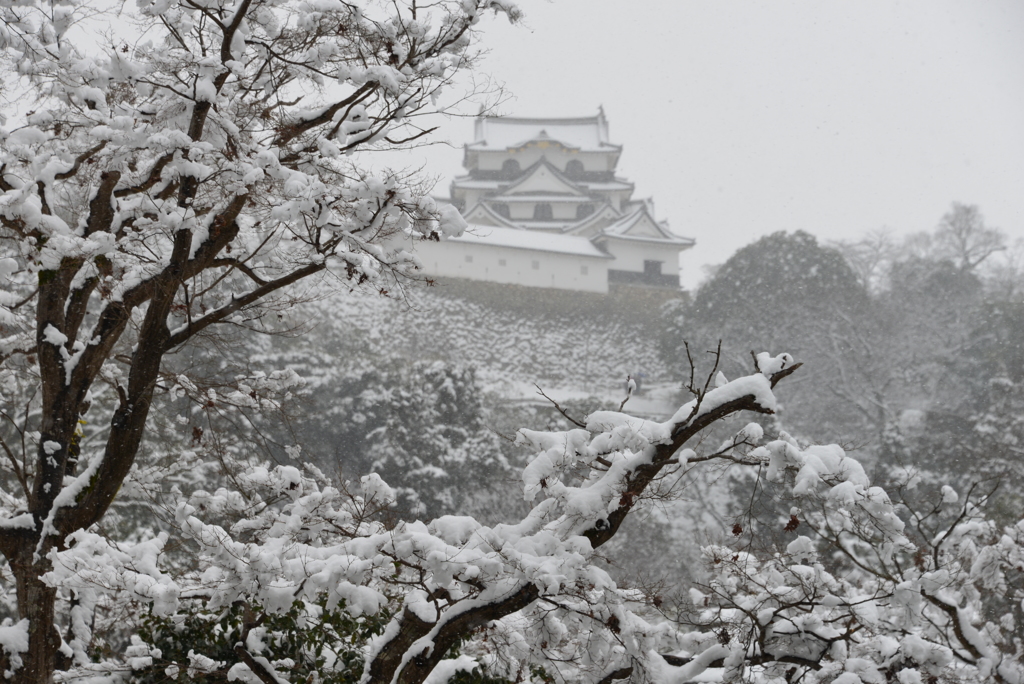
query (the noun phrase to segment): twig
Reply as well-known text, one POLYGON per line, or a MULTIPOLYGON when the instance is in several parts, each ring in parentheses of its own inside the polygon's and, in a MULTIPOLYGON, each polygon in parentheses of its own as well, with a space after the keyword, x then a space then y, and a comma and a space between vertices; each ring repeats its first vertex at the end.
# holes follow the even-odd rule
POLYGON ((719 339, 716 350, 712 351, 708 349, 708 353, 714 354, 715 358, 715 362, 712 369, 708 374, 706 380, 701 396, 706 395, 713 379, 716 376, 721 358, 721 353, 722 341, 719 339))
POLYGON ((781 370, 773 374, 770 379, 770 386, 773 390, 778 382, 793 373, 803 365, 803 363, 797 363, 792 366, 781 370))
POLYGON ((684 341, 684 346, 686 353, 690 370, 689 380, 687 386, 688 391, 696 397, 697 396, 697 392, 694 387, 694 382, 695 364, 692 357, 688 343, 689 342, 684 341))
POLYGON ((626 397, 622 401, 617 411, 621 412, 628 401, 632 394, 632 387, 636 383, 632 380, 631 375, 627 375, 627 392, 626 397))
POLYGON ((586 424, 572 417, 553 399, 544 393, 540 386, 535 383, 534 385, 540 395, 551 403, 562 416, 580 428, 586 428, 586 424))

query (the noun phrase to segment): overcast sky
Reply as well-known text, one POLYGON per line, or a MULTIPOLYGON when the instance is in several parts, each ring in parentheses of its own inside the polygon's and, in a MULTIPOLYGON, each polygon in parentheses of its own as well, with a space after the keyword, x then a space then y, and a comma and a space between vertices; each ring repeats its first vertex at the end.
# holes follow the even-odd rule
MULTIPOLYGON (((477 69, 504 83, 511 96, 500 113, 523 116, 592 116, 602 104, 610 123, 612 141, 625 146, 618 171, 636 184, 636 196, 653 196, 659 218, 667 218, 676 233, 697 239, 696 246, 683 257, 684 285, 692 287, 703 277, 701 265, 721 263, 738 248, 771 231, 803 229, 825 239, 849 239, 885 225, 901 233, 932 229, 953 200, 980 206, 989 224, 1024 239, 1024 2, 949 0, 814 2, 703 2, 663 0, 520 0, 526 17, 519 27, 491 19, 482 22, 483 40, 490 52, 477 69)), ((441 176, 438 192, 446 195, 449 178, 461 172, 461 146, 472 134, 471 122, 455 119, 445 123, 443 134, 457 146, 429 151, 429 169, 441 176)))

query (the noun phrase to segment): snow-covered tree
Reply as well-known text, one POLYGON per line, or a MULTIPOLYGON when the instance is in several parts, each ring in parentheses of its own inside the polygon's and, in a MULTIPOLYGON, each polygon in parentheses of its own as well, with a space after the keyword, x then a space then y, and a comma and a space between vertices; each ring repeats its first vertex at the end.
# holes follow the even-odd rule
POLYGON ((876 395, 889 389, 873 383, 876 362, 863 352, 865 337, 868 344, 874 343, 869 294, 838 250, 820 245, 811 234, 800 232, 770 234, 738 250, 699 288, 691 304, 666 312, 668 321, 662 347, 678 372, 686 373, 688 352, 700 355, 722 340, 724 372, 730 376, 748 367, 750 350, 782 347, 805 362, 804 379, 814 390, 797 392, 792 386, 784 398, 786 425, 816 439, 850 439, 855 432, 861 440, 865 424, 877 423, 876 395), (685 338, 691 342, 689 351, 679 342, 685 338))
MULTIPOLYGON (((721 337, 726 351, 724 369, 727 375, 746 362, 749 350, 764 345, 788 349, 805 362, 805 381, 812 385, 783 398, 788 411, 782 418, 791 430, 814 439, 861 443, 876 453, 886 434, 906 410, 947 412, 965 416, 961 402, 975 400, 963 391, 965 384, 986 383, 995 376, 961 372, 991 307, 1000 305, 987 293, 981 269, 963 267, 964 259, 947 250, 914 250, 908 244, 898 249, 883 232, 837 249, 819 246, 811 235, 801 233, 769 235, 737 251, 697 293, 692 304, 667 313, 668 331, 663 344, 667 356, 683 360, 676 368, 685 368, 685 350, 677 342, 684 337, 706 349, 721 337), (774 315, 779 309, 788 312, 784 318, 774 315)), ((950 230, 946 223, 932 234, 918 236, 929 244, 945 244, 950 230)), ((977 229, 964 238, 967 252, 980 244, 977 229)), ((956 205, 947 220, 978 213, 956 205)), ((1004 344, 997 353, 1013 353, 1004 344)))
POLYGON ((485 427, 480 395, 472 369, 438 361, 409 363, 396 359, 362 364, 360 371, 318 372, 309 394, 308 415, 299 415, 294 422, 299 441, 309 447, 307 458, 328 471, 334 466, 350 476, 376 472, 398 492, 398 510, 423 518, 458 512, 466 515, 492 503, 496 492, 504 490, 515 475, 502 453, 499 437, 485 427))
POLYGON ((361 152, 401 148, 431 132, 421 121, 455 75, 471 64, 474 26, 485 9, 517 16, 514 6, 501 0, 421 2, 342 2, 331 0, 143 0, 126 23, 137 22, 137 42, 104 37, 87 16, 102 8, 91 3, 0 1, 0 50, 22 85, 37 98, 30 112, 10 117, 0 135, 0 228, 2 232, 1 373, 10 440, 4 445, 5 471, 0 547, 17 586, 18 634, 4 638, 7 667, 17 681, 47 682, 59 660, 71 656, 54 624, 55 587, 41 580, 51 567, 51 551, 65 549, 67 537, 100 521, 136 461, 156 391, 177 384, 165 375, 165 357, 223 326, 262 328, 264 312, 285 306, 296 284, 333 280, 344 286, 389 291, 397 274, 415 265, 408 242, 458 233, 465 224, 454 210, 439 207, 402 173, 370 168, 361 152))
POLYGON ((950 210, 942 218, 934 234, 937 249, 943 257, 953 260, 956 265, 963 270, 969 271, 977 269, 984 261, 997 252, 1005 250, 1006 236, 998 229, 987 226, 978 206, 954 202, 950 210))
POLYGON ((443 516, 427 523, 378 517, 395 492, 374 474, 343 488, 293 466, 249 469, 230 488, 177 494, 175 516, 181 537, 197 550, 196 561, 182 572, 166 573, 167 534, 135 543, 115 543, 87 530, 75 531, 66 550, 53 552, 49 583, 82 593, 81 608, 97 606, 102 595, 144 606, 162 627, 134 639, 126 661, 79 662, 76 675, 108 674, 119 662, 147 680, 162 666, 168 675, 271 683, 309 677, 352 682, 354 651, 362 655, 362 682, 442 682, 455 670, 483 665, 490 677, 600 682, 632 677, 683 683, 713 667, 725 680, 835 682, 997 681, 1019 684, 1024 680, 1019 625, 1024 589, 1024 522, 1001 530, 983 517, 978 494, 945 488, 924 506, 912 499, 912 473, 897 481, 893 498, 869 481, 861 465, 836 445, 803 447, 783 433, 771 439, 753 422, 716 447, 701 439, 708 427, 744 412, 771 414, 777 407, 772 387, 800 367, 787 355, 759 354, 753 375, 693 385, 696 396, 662 424, 615 411, 595 411, 571 429, 549 432, 519 431, 518 440, 535 454, 522 473, 522 493, 534 507, 521 519, 489 526, 463 516, 443 516), (666 620, 661 598, 618 583, 603 568, 602 549, 632 512, 673 487, 676 478, 718 462, 752 470, 792 506, 788 516, 734 527, 735 543, 711 543, 704 548, 709 580, 689 593, 693 609, 666 620), (295 648, 295 621, 312 633, 310 649, 295 648), (204 618, 188 606, 200 600, 204 618))
MULTIPOLYGON (((906 473, 894 486, 892 499, 880 487, 872 487, 861 469, 837 447, 798 448, 792 439, 782 438, 746 454, 767 461, 766 479, 783 481, 794 507, 788 520, 766 521, 792 540, 766 553, 752 548, 750 542, 704 548, 712 580, 691 592, 694 605, 692 624, 745 651, 748 662, 761 660, 764 680, 859 683, 949 681, 1018 683, 1024 679, 1024 648, 1019 633, 1024 590, 1024 520, 1003 530, 984 518, 978 505, 985 499, 972 488, 961 495, 947 485, 931 498, 914 497, 914 473, 906 473)), ((737 657, 731 667, 738 670, 746 664, 737 657)))
POLYGON ((418 118, 469 61, 473 26, 484 9, 516 14, 503 0, 359 3, 335 0, 143 0, 137 9, 143 43, 112 41, 102 54, 79 50, 69 34, 86 5, 0 0, 0 48, 38 98, 37 106, 3 131, 0 165, 2 455, 0 546, 16 600, 0 626, 0 671, 15 682, 205 679, 271 684, 299 680, 418 684, 482 662, 492 676, 604 682, 631 676, 681 683, 715 665, 728 678, 852 683, 944 677, 1020 683, 1021 525, 1000 531, 982 519, 970 494, 957 514, 941 515, 957 496, 944 491, 935 513, 896 506, 839 447, 801 447, 783 435, 766 441, 761 426, 749 424, 716 448, 703 441, 707 428, 745 412, 776 412, 775 386, 800 367, 789 355, 756 354, 754 373, 729 381, 718 372, 689 385, 694 397, 663 423, 597 410, 564 431, 519 431, 518 443, 533 452, 520 484, 530 512, 505 524, 486 525, 469 517, 443 516, 427 522, 394 518, 395 491, 375 473, 353 482, 331 481, 311 466, 244 463, 239 444, 212 450, 203 434, 157 467, 139 457, 158 402, 186 399, 198 410, 262 409, 291 388, 295 374, 257 371, 216 387, 188 378, 189 364, 171 359, 221 327, 274 330, 295 289, 325 282, 384 293, 415 262, 407 244, 460 232, 458 213, 436 206, 401 174, 364 167, 361 152, 400 147, 428 134, 418 118), (707 611, 685 628, 659 614, 660 600, 615 582, 602 565, 601 551, 632 511, 671 491, 675 478, 711 462, 753 468, 800 500, 782 530, 812 529, 776 552, 709 546, 705 555, 720 571, 693 600, 707 611), (115 499, 150 496, 155 523, 119 537, 103 534, 115 499), (819 563, 814 540, 842 558, 819 563))

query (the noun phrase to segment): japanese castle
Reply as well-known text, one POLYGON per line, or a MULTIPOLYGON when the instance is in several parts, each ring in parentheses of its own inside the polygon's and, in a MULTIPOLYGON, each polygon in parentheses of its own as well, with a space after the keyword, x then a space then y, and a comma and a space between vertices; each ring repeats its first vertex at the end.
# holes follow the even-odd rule
POLYGON ((612 283, 679 289, 679 252, 693 246, 694 240, 673 234, 665 221, 656 220, 651 199, 632 199, 634 184, 615 175, 622 148, 608 141, 608 125, 602 110, 596 116, 587 118, 480 117, 475 122, 475 140, 465 146, 463 165, 468 173, 453 180, 450 199, 471 226, 462 237, 438 243, 420 242, 416 249, 427 275, 552 288, 607 293, 612 283))

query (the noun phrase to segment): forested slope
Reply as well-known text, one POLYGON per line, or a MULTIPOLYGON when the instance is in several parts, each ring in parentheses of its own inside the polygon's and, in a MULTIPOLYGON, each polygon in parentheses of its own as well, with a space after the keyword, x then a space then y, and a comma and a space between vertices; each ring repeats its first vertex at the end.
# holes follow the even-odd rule
POLYGON ((306 383, 288 408, 290 434, 277 428, 278 454, 289 443, 302 444, 303 454, 330 473, 350 477, 376 471, 399 490, 402 505, 421 516, 472 512, 487 519, 501 507, 521 505, 520 497, 507 494, 519 486, 518 469, 527 453, 509 441, 520 427, 564 420, 537 387, 581 419, 592 410, 617 408, 625 396, 627 376, 632 375, 640 385, 628 405, 637 414, 664 418, 674 412, 680 400, 679 385, 660 354, 661 308, 665 301, 681 299, 682 293, 629 287, 606 296, 448 280, 411 287, 398 298, 394 293, 344 291, 275 314, 278 335, 264 336, 239 353, 238 365, 253 364, 296 372, 306 383))
POLYGON ((671 383, 674 374, 659 352, 660 305, 677 294, 629 287, 606 296, 461 281, 439 281, 435 286, 410 289, 404 302, 390 296, 369 296, 353 291, 309 304, 314 313, 312 334, 285 346, 309 358, 308 377, 314 384, 326 377, 320 369, 336 366, 347 350, 369 345, 410 361, 436 360, 473 367, 483 390, 509 400, 536 396, 535 383, 560 396, 592 396, 621 399, 627 375, 641 376, 641 387, 671 383))

